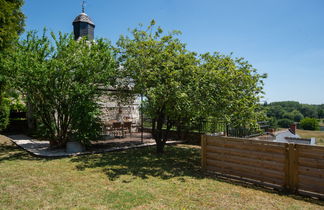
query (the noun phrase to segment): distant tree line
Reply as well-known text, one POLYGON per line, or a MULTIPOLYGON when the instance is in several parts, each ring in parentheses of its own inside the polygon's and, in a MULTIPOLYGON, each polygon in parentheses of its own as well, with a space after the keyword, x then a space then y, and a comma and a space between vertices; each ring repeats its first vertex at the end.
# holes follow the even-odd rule
POLYGON ((266 109, 269 120, 272 127, 279 127, 288 128, 291 124, 296 123, 300 123, 300 128, 306 127, 303 129, 314 130, 319 130, 318 119, 324 118, 324 104, 318 105, 302 104, 298 102, 294 101, 283 101, 281 102, 265 103, 264 105, 266 109), (310 126, 310 124, 313 125, 314 126, 310 126))

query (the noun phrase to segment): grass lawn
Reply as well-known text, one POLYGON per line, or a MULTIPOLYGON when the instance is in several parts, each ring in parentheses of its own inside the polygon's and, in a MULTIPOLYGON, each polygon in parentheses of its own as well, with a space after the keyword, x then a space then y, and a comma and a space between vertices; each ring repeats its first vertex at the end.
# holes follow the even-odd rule
POLYGON ((0 135, 0 209, 57 209, 61 208, 90 209, 193 209, 227 208, 234 209, 324 209, 324 201, 320 201, 293 195, 287 195, 273 191, 244 184, 239 184, 203 174, 200 170, 200 152, 199 147, 189 146, 167 146, 165 154, 159 157, 155 155, 155 147, 130 150, 126 151, 59 159, 42 159, 34 157, 14 146, 4 137, 0 135))
POLYGON ((324 146, 324 131, 313 131, 297 129, 297 134, 301 136, 303 138, 308 138, 315 137, 316 139, 317 146, 318 145, 324 146))

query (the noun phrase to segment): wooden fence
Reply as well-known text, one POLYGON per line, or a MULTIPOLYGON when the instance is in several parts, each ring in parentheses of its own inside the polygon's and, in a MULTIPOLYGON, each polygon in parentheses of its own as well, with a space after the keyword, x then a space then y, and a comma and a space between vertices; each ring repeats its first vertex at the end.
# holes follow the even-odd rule
POLYGON ((202 146, 202 166, 205 170, 228 176, 233 177, 279 189, 290 190, 288 191, 324 198, 324 147, 286 143, 281 143, 266 141, 254 140, 238 138, 231 138, 220 136, 209 136, 203 135, 201 144, 202 146))

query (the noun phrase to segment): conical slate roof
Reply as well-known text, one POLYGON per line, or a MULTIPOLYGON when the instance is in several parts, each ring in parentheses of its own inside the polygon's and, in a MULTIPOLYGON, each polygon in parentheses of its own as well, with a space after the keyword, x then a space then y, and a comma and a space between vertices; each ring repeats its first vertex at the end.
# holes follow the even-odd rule
POLYGON ((77 16, 73 22, 73 23, 78 22, 85 22, 90 24, 94 26, 95 25, 87 14, 83 13, 81 13, 81 14, 77 16))

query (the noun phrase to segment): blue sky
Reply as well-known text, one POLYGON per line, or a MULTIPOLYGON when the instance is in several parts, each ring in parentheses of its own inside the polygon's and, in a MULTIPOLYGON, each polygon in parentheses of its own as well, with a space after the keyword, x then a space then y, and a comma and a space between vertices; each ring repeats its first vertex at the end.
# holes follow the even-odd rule
MULTIPOLYGON (((135 28, 139 23, 148 24, 153 18, 166 31, 179 30, 184 33, 179 38, 187 44, 188 49, 200 53, 217 51, 226 54, 233 52, 235 57, 244 57, 261 73, 267 73, 268 77, 265 81, 265 100, 270 101, 295 100, 303 103, 320 104, 324 102, 324 0, 318 0, 188 0, 87 0, 86 12, 92 19, 96 25, 95 36, 107 38, 114 43, 121 34, 127 34, 129 28, 135 28)), ((55 32, 72 32, 72 21, 81 11, 81 0, 25 0, 23 11, 27 17, 26 24, 26 30, 42 30, 44 26, 55 32)))

